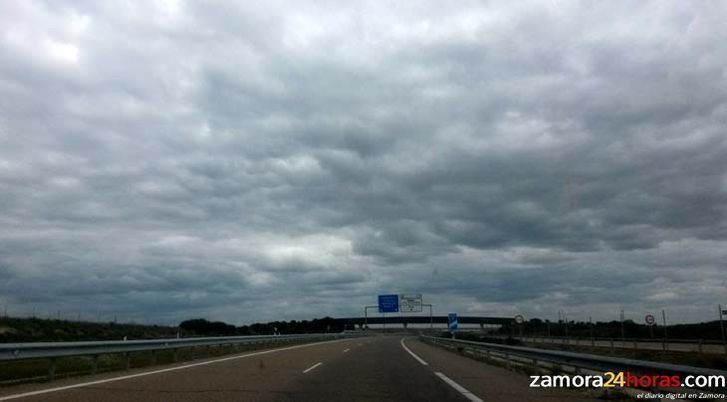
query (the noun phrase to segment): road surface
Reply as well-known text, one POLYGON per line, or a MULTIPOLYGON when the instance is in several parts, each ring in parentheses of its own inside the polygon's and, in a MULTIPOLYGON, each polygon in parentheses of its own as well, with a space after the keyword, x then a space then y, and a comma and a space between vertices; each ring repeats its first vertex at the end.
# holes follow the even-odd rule
POLYGON ((598 401, 583 392, 561 389, 531 389, 526 376, 488 365, 421 342, 412 337, 392 336, 375 336, 292 346, 228 356, 214 359, 127 372, 115 373, 16 387, 0 390, 0 400, 57 402, 78 401, 128 402, 133 401, 350 401, 481 401, 491 402, 514 401, 598 401))

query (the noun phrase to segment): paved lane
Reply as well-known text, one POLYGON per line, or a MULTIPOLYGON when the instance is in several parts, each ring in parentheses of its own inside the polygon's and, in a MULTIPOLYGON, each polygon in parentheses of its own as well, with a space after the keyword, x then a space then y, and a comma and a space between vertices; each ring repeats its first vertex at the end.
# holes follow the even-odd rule
POLYGON ((599 392, 591 391, 590 395, 583 391, 563 389, 529 388, 529 380, 526 375, 518 374, 504 368, 488 365, 443 349, 420 342, 415 339, 409 339, 405 342, 411 351, 427 362, 433 371, 443 373, 486 402, 533 402, 552 401, 556 402, 604 401, 594 396, 599 392))
POLYGON ((487 401, 596 401, 579 392, 564 390, 545 391, 529 389, 527 377, 497 368, 419 342, 412 337, 403 342, 401 336, 379 336, 303 345, 256 352, 199 362, 130 373, 113 373, 97 376, 3 390, 0 394, 0 401, 11 394, 79 384, 83 386, 14 399, 23 402, 47 401, 52 402, 85 401, 123 402, 144 401, 281 401, 487 401), (118 380, 106 381, 119 377, 126 377, 118 380))
POLYGON ((403 349, 400 343, 401 337, 378 337, 366 341, 361 347, 355 348, 336 359, 326 362, 308 377, 298 378, 290 385, 292 401, 368 401, 372 402, 383 401, 467 401, 458 392, 436 377, 432 371, 418 362, 403 349))
MULTIPOLYGON (((294 377, 303 376, 303 370, 316 362, 333 359, 342 354, 342 349, 354 347, 362 341, 355 339, 300 345, 284 348, 244 353, 239 355, 165 367, 155 370, 140 370, 131 374, 139 377, 87 385, 80 387, 16 399, 13 401, 102 401, 106 402, 151 401, 259 401, 279 400, 287 396, 287 385, 294 377)), ((86 377, 69 381, 51 383, 59 386, 100 381, 126 376, 126 373, 116 372, 97 377, 86 377)), ((30 392, 51 387, 47 384, 39 384, 12 393, 30 392)), ((3 390, 3 395, 8 395, 10 390, 3 390)))

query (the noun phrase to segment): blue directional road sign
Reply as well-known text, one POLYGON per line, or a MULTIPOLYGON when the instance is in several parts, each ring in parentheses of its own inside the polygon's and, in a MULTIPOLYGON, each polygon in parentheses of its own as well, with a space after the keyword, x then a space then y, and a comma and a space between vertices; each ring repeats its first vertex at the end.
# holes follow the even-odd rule
POLYGON ((386 313, 399 312, 399 296, 396 294, 391 294, 387 295, 378 295, 378 308, 380 313, 386 313))
POLYGON ((457 313, 449 313, 448 316, 448 327, 450 331, 453 331, 458 329, 458 320, 457 313))

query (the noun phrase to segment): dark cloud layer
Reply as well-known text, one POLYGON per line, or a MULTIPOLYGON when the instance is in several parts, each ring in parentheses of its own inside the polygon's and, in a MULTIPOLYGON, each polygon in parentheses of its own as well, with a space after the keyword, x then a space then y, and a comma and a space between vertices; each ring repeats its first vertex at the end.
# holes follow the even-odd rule
POLYGON ((708 319, 727 288, 724 275, 727 252, 727 48, 721 46, 727 9, 721 3, 639 2, 580 3, 560 2, 426 4, 372 3, 270 3, 264 7, 213 2, 167 1, 137 3, 11 1, 0 6, 0 303, 23 315, 32 309, 163 322, 202 315, 234 322, 356 314, 380 292, 421 291, 440 313, 547 315, 564 309, 579 317, 615 318, 622 307, 636 319, 645 311, 668 308, 677 320, 708 319))

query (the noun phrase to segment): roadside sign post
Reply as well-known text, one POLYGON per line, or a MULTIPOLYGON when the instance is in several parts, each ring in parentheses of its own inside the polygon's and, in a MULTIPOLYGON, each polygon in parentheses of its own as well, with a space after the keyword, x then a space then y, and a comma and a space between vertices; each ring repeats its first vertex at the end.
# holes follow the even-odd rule
POLYGON ((568 320, 565 314, 566 313, 561 310, 558 311, 559 317, 559 328, 561 323, 565 324, 564 325, 565 333, 564 343, 569 343, 568 326, 568 320))
POLYGON ((450 330, 453 340, 455 337, 455 333, 458 328, 458 320, 457 313, 449 313, 448 316, 448 329, 450 330))
POLYGON ((392 313, 399 312, 399 295, 395 294, 389 294, 385 295, 378 295, 378 306, 379 312, 383 314, 383 328, 386 329, 386 322, 385 320, 387 312, 392 313))
POLYGON ((664 341, 663 348, 665 352, 668 348, 668 337, 667 326, 665 310, 662 310, 662 315, 664 327, 664 341))
POLYGON ((430 304, 422 304, 423 306, 427 306, 429 309, 430 325, 430 329, 433 329, 433 322, 432 305, 430 304))
POLYGON ((647 314, 644 319, 644 320, 646 324, 649 328, 650 336, 650 338, 653 338, 653 327, 656 323, 656 321, 655 317, 651 314, 647 314))
POLYGON ((519 335, 520 340, 522 341, 523 334, 522 333, 522 325, 524 321, 524 317, 521 315, 519 314, 514 317, 514 320, 517 325, 518 325, 518 329, 519 335))
POLYGON ((376 308, 379 306, 373 305, 367 305, 369 306, 364 306, 365 317, 364 328, 367 329, 368 329, 367 312, 369 308, 376 308))
POLYGON ((719 305, 718 305, 720 324, 722 341, 723 345, 724 352, 727 353, 727 344, 723 319, 723 314, 727 313, 727 311, 722 310, 721 304, 719 305))
POLYGON ((592 347, 595 346, 594 335, 593 333, 594 327, 591 316, 589 316, 589 330, 591 345, 592 347))

